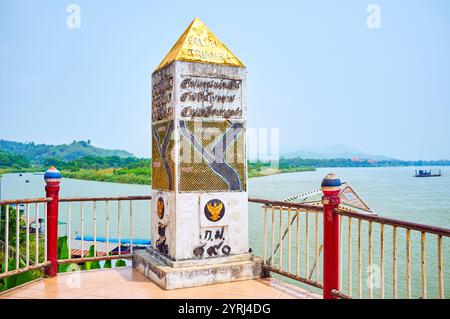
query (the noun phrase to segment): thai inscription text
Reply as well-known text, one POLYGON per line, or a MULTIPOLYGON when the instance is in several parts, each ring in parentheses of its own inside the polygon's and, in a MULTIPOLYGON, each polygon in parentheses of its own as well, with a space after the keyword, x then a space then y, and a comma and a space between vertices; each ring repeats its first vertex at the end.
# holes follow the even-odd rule
POLYGON ((201 78, 189 78, 184 79, 180 85, 181 92, 179 101, 181 105, 180 117, 203 117, 242 118, 241 93, 241 88, 242 82, 239 80, 221 79, 201 78))
POLYGON ((152 115, 153 121, 157 121, 165 119, 172 118, 173 114, 173 106, 171 105, 173 89, 173 77, 170 77, 163 79, 153 86, 152 91, 152 115))

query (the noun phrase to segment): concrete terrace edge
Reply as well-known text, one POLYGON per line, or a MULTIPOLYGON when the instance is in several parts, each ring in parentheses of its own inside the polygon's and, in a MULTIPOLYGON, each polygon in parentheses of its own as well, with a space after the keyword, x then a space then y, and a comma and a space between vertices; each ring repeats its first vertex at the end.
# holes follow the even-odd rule
POLYGON ((150 246, 151 247, 147 247, 145 251, 150 255, 160 261, 164 264, 170 267, 177 268, 183 267, 212 265, 222 263, 227 263, 245 261, 250 261, 254 259, 253 254, 249 253, 239 254, 235 255, 223 256, 211 258, 196 258, 192 259, 182 260, 175 261, 164 255, 160 254, 157 250, 150 246))
POLYGON ((133 268, 134 268, 162 288, 167 290, 192 287, 236 281, 260 278, 262 267, 262 259, 254 256, 250 259, 245 260, 225 262, 212 264, 204 264, 202 260, 192 260, 190 266, 180 267, 172 267, 168 265, 154 255, 142 250, 134 253, 132 261, 133 268))

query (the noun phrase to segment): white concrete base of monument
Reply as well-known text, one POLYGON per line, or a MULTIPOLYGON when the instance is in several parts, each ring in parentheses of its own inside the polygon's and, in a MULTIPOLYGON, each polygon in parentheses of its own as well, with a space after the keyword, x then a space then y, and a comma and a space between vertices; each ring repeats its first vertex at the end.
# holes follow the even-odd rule
POLYGON ((132 262, 133 267, 164 289, 168 290, 181 288, 201 286, 205 285, 259 278, 261 273, 261 269, 262 259, 251 254, 246 254, 215 258, 178 261, 179 262, 172 261, 156 252, 152 247, 147 249, 135 251, 132 262))

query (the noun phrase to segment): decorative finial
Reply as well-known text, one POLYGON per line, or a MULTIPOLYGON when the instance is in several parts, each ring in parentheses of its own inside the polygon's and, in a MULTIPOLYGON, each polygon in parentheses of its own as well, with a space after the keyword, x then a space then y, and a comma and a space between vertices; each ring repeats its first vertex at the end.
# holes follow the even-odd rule
POLYGON ((158 66, 155 71, 156 72, 175 61, 210 63, 238 67, 245 67, 243 63, 214 35, 197 16, 191 23, 158 66))
POLYGON ((59 183, 62 176, 60 172, 56 169, 57 168, 53 166, 49 168, 44 175, 44 178, 47 183, 52 182, 57 182, 59 183))
POLYGON ((325 196, 326 195, 338 195, 341 189, 341 180, 334 173, 330 173, 326 175, 321 184, 321 188, 325 196))

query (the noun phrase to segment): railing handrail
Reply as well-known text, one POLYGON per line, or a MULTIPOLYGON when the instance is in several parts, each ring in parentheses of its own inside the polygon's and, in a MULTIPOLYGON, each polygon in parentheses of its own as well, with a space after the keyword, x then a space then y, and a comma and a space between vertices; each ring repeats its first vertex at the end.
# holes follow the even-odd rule
POLYGON ((143 196, 139 195, 137 196, 122 196, 94 197, 69 197, 61 198, 60 197, 59 202, 74 202, 99 201, 112 201, 139 200, 151 200, 151 196, 141 195, 143 196))
MULTIPOLYGON (((383 217, 376 215, 368 215, 355 212, 351 212, 337 208, 335 212, 340 215, 395 226, 431 233, 448 237, 450 237, 450 229, 442 227, 435 226, 407 221, 398 219, 383 217)), ((151 196, 141 195, 143 196, 120 196, 98 197, 72 197, 60 198, 60 202, 98 201, 132 200, 151 200, 151 196)), ((264 204, 269 206, 299 208, 317 211, 321 211, 322 207, 306 204, 271 200, 255 198, 248 198, 248 202, 264 204)), ((42 203, 50 202, 53 200, 47 196, 43 198, 13 199, 0 201, 0 206, 6 205, 17 204, 42 203)))
POLYGON ((450 237, 450 229, 442 227, 434 226, 418 223, 412 222, 396 219, 391 218, 383 217, 376 215, 363 214, 355 212, 350 212, 345 210, 339 209, 335 209, 335 213, 345 216, 364 220, 372 222, 377 222, 383 224, 414 230, 443 236, 450 237))
POLYGON ((295 208, 308 210, 315 211, 322 211, 322 206, 300 203, 296 203, 281 201, 270 200, 255 198, 248 198, 248 202, 263 204, 269 206, 278 207, 282 207, 295 208))
POLYGON ((0 206, 17 204, 21 204, 40 203, 44 203, 51 202, 52 200, 52 198, 46 197, 42 198, 33 198, 19 199, 1 200, 0 202, 0 206))
MULTIPOLYGON (((368 215, 355 212, 351 212, 340 209, 336 209, 337 214, 349 217, 357 218, 369 221, 377 222, 389 225, 412 229, 418 231, 422 231, 439 235, 450 237, 450 229, 442 227, 434 226, 397 219, 383 217, 376 215, 368 215)), ((96 197, 70 197, 60 198, 60 202, 98 201, 134 200, 151 200, 151 196, 142 195, 138 196, 118 196, 96 197)), ((322 207, 308 204, 299 203, 295 203, 255 198, 248 198, 248 202, 264 204, 265 205, 277 207, 286 207, 306 209, 316 211, 322 211, 322 207)), ((42 198, 36 198, 16 199, 4 200, 0 201, 0 206, 6 205, 17 204, 42 203, 50 202, 53 200, 47 196, 42 198)))

